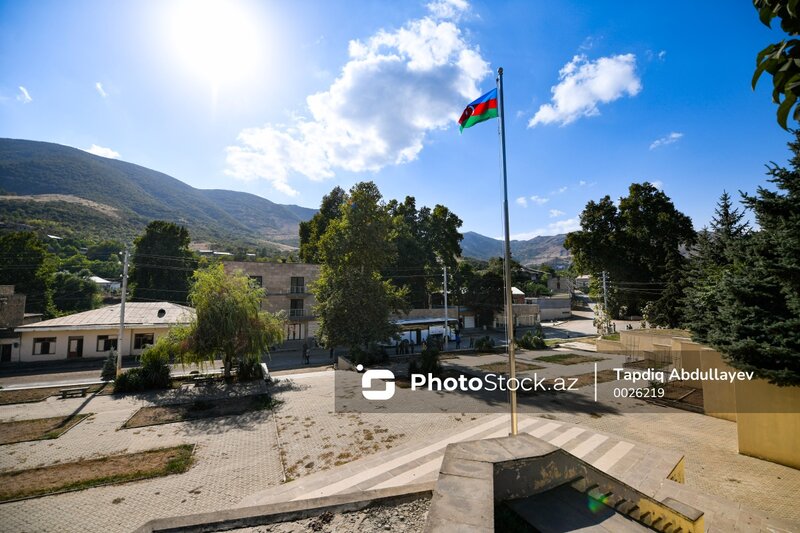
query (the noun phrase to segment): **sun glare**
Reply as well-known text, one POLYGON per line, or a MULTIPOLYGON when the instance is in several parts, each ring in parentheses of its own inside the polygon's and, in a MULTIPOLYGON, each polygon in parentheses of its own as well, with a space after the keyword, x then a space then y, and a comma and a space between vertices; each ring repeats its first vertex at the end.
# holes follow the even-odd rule
POLYGON ((193 0, 180 2, 174 6, 171 16, 170 32, 173 48, 179 62, 193 74, 208 81, 215 87, 239 84, 255 74, 258 68, 264 41, 253 16, 242 2, 227 0, 193 0))

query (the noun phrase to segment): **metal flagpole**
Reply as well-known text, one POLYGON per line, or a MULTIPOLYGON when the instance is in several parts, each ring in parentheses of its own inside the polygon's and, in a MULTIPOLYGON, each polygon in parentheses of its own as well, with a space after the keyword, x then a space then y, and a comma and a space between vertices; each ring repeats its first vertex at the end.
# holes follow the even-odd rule
MULTIPOLYGON (((505 246, 504 255, 504 269, 506 300, 506 331, 509 361, 509 384, 514 383, 515 388, 517 383, 516 378, 513 321, 513 306, 511 284, 511 261, 508 204, 505 136, 504 115, 503 74, 503 70, 501 66, 498 70, 497 84, 499 100, 498 104, 499 110, 500 140, 501 144, 504 199, 503 207, 504 213, 505 246)), ((511 435, 517 435, 518 431, 516 391, 509 386, 509 397, 511 420, 511 435)))

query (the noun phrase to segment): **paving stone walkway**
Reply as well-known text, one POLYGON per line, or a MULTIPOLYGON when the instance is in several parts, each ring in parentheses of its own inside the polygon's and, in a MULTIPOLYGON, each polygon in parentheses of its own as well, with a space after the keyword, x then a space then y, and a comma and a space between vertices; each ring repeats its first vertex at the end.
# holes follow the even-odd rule
MULTIPOLYGON (((190 443, 196 444, 196 465, 184 474, 15 502, 0 505, 2 531, 129 531, 153 518, 219 510, 255 502, 305 498, 435 479, 446 443, 508 434, 508 418, 503 415, 437 414, 333 413, 333 372, 297 373, 275 385, 276 397, 283 402, 274 412, 259 411, 236 417, 209 419, 124 430, 119 427, 140 407, 174 400, 179 393, 122 397, 96 396, 63 400, 53 397, 40 403, 0 406, 0 421, 67 415, 75 411, 95 414, 57 439, 0 446, 0 471, 10 471, 98 456, 190 443)), ((800 524, 800 509, 795 502, 800 490, 800 471, 737 454, 735 424, 705 416, 649 406, 649 411, 596 415, 553 414, 520 417, 520 429, 564 448, 616 476, 641 475, 646 469, 664 477, 681 457, 685 457, 686 485, 751 507, 800 524)), ((184 391, 186 401, 196 392, 184 391)))

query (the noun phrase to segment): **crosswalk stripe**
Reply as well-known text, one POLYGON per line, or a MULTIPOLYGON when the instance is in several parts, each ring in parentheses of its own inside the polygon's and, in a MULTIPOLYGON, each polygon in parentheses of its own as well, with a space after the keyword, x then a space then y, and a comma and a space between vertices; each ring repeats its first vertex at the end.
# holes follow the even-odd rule
POLYGON ((634 448, 634 444, 622 441, 618 443, 593 463, 593 466, 603 471, 607 471, 631 450, 634 448))
MULTIPOLYGON (((441 455, 408 471, 404 472, 370 488, 371 489, 380 489, 404 485, 413 482, 425 475, 439 470, 444 456, 441 455)), ((518 426, 518 430, 523 430, 540 422, 540 420, 534 419, 528 419, 520 422, 518 426)), ((509 432, 505 429, 502 429, 482 438, 495 438, 504 436, 509 432)))
POLYGON ((585 429, 576 427, 573 427, 564 432, 548 441, 549 443, 555 446, 561 447, 568 442, 579 435, 585 432, 585 429))
POLYGON ((595 434, 583 442, 572 448, 567 451, 576 457, 581 458, 596 448, 608 439, 606 435, 595 434))

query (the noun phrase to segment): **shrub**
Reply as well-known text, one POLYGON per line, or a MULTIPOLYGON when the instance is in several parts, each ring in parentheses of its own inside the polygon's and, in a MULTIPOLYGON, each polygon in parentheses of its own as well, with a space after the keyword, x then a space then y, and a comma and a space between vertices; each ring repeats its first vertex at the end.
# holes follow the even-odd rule
POLYGON ((430 345, 420 353, 420 360, 419 371, 424 374, 431 374, 437 377, 441 372, 441 365, 439 361, 439 350, 434 346, 430 345))
POLYGON ((239 381, 249 381, 262 378, 262 371, 260 366, 261 360, 258 356, 253 357, 243 357, 238 360, 237 367, 237 377, 239 381))
POLYGON ((101 371, 101 380, 106 381, 111 381, 115 379, 116 375, 116 363, 117 357, 116 352, 112 350, 105 361, 101 371))
POLYGON ((367 366, 373 364, 382 362, 387 360, 388 356, 384 347, 372 341, 365 350, 359 347, 355 348, 351 351, 352 361, 357 364, 363 364, 367 366))
POLYGON ((520 347, 524 349, 531 350, 537 350, 546 348, 546 344, 543 339, 539 336, 534 335, 532 331, 527 331, 523 337, 515 340, 516 344, 520 347))
POLYGON ((148 347, 141 356, 141 366, 127 371, 118 376, 115 381, 115 392, 120 393, 169 388, 171 383, 170 379, 169 356, 168 351, 158 344, 148 347))
POLYGON ((488 336, 483 337, 478 339, 474 342, 474 347, 475 351, 480 352, 486 352, 490 353, 494 352, 495 343, 494 339, 488 336))

